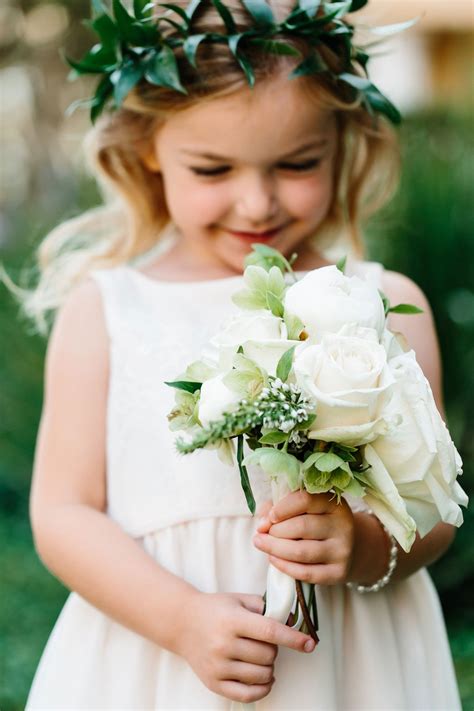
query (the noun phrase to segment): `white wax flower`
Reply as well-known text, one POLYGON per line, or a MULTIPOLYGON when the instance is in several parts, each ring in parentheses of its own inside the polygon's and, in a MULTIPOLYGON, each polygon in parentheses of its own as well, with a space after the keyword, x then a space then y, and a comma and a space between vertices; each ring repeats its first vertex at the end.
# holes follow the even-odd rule
POLYGON ((343 326, 349 323, 374 329, 380 338, 384 330, 385 320, 384 308, 381 297, 376 286, 355 276, 347 277, 335 266, 328 266, 310 272, 287 289, 284 301, 285 313, 298 317, 302 321, 309 336, 309 343, 320 343, 325 333, 338 333, 343 326))
MULTIPOLYGON (((363 329, 365 339, 349 335, 331 334, 325 335, 319 345, 311 345, 298 351, 295 356, 293 368, 296 381, 305 396, 316 402, 316 417, 309 434, 310 438, 358 445, 371 440, 387 429, 387 422, 384 417, 386 406, 391 396, 394 379, 388 367, 384 347, 378 343, 372 329, 363 329)), ((343 332, 352 333, 355 329, 344 329, 343 332)))
MULTIPOLYGON (((459 527, 464 519, 459 505, 467 505, 468 498, 456 480, 457 475, 462 472, 462 461, 436 406, 429 383, 417 362, 413 350, 391 359, 389 365, 396 381, 393 398, 387 407, 387 414, 396 413, 402 417, 401 424, 386 434, 381 436, 371 443, 372 452, 365 456, 379 477, 391 482, 405 502, 407 510, 416 523, 421 536, 425 536, 440 520, 459 527)), ((368 502, 372 509, 374 502, 368 502)))

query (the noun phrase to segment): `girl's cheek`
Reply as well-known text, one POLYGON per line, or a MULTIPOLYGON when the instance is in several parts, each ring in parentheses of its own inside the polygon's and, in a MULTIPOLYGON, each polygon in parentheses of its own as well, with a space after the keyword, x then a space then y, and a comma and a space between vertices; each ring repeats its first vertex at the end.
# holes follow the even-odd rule
POLYGON ((331 202, 332 194, 332 184, 330 179, 326 179, 326 176, 315 176, 303 181, 295 181, 292 185, 288 185, 286 189, 286 200, 288 204, 292 206, 292 213, 301 218, 306 218, 316 214, 325 214, 331 202))
POLYGON ((227 201, 226 192, 216 183, 206 185, 198 181, 190 180, 184 184, 182 183, 179 190, 174 191, 170 198, 170 205, 173 213, 176 217, 179 215, 180 220, 190 221, 194 224, 203 226, 218 220, 226 210, 227 201))

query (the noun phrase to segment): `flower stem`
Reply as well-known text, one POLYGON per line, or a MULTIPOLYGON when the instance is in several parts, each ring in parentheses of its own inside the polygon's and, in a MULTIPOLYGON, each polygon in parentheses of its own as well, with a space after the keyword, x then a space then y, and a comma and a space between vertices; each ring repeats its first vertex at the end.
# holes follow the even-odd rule
MULTIPOLYGON (((311 615, 307 606, 301 582, 297 580, 295 580, 297 596, 306 626, 310 635, 314 640, 317 645, 319 642, 319 637, 311 619, 311 615)), ((315 616, 315 623, 317 627, 316 603, 316 597, 314 596, 311 607, 315 616)))

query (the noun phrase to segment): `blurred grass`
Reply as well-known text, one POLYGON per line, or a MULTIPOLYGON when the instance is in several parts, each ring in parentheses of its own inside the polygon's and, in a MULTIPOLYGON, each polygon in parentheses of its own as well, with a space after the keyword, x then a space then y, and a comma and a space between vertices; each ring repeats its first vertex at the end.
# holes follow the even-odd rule
MULTIPOLYGON (((471 223, 474 177, 472 122, 470 116, 441 112, 418 115, 406 120, 401 135, 405 159, 401 189, 391 204, 374 219, 368 229, 369 257, 412 277, 427 294, 436 317, 444 364, 446 410, 451 431, 466 465, 462 485, 468 492, 473 490, 474 315, 472 285, 474 281, 474 246, 471 223)), ((3 543, 1 556, 0 639, 1 680, 0 701, 1 711, 21 711, 40 654, 68 592, 42 567, 33 548, 27 513, 27 501, 33 456, 42 398, 42 377, 45 341, 27 334, 26 324, 18 319, 18 309, 4 288, 0 288, 0 330, 4 346, 0 351, 0 535, 3 543)), ((474 613, 471 602, 474 565, 474 513, 469 511, 449 553, 431 569, 445 610, 464 708, 474 709, 474 613)), ((16 279, 21 266, 32 264, 31 254, 41 237, 54 225, 98 202, 97 191, 90 181, 83 178, 61 176, 37 201, 5 215, 2 260, 16 279)))

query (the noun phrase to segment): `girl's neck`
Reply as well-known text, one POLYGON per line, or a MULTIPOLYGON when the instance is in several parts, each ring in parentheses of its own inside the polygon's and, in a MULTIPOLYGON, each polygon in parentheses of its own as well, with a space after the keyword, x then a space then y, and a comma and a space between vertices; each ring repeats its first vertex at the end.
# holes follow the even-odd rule
MULTIPOLYGON (((225 278, 241 274, 243 270, 235 270, 225 264, 216 256, 208 254, 204 255, 197 250, 195 251, 180 238, 179 234, 175 233, 168 249, 159 256, 151 259, 138 269, 150 279, 173 281, 201 281, 225 278)), ((298 257, 293 266, 295 271, 306 271, 332 264, 308 243, 300 245, 298 252, 298 257)))

